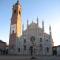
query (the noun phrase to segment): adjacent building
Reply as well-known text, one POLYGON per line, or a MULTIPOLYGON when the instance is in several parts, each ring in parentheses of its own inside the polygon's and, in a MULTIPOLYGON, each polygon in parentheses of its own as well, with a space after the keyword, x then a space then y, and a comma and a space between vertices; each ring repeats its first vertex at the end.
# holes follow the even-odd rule
POLYGON ((6 45, 7 47, 6 42, 3 42, 1 39, 0 42, 0 54, 3 54, 3 51, 6 50, 6 45))
POLYGON ((0 42, 0 51, 2 48, 2 50, 6 49, 6 45, 7 46, 5 41, 4 43, 1 39, 0 42))

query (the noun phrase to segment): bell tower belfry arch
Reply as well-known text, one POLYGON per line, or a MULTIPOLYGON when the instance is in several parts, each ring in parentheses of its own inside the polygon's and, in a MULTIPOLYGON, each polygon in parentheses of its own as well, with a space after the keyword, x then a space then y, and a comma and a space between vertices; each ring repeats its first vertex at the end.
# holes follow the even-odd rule
POLYGON ((9 43, 9 47, 12 48, 15 46, 17 38, 21 36, 22 34, 22 21, 21 16, 22 8, 20 3, 19 0, 17 0, 17 2, 13 5, 12 12, 11 22, 10 27, 10 34, 9 43))

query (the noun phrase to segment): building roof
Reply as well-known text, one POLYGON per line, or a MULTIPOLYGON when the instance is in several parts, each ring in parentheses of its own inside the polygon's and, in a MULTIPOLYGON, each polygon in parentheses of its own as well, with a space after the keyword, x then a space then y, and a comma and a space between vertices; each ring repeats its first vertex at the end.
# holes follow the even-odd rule
POLYGON ((5 42, 4 42, 1 40, 0 39, 0 43, 7 43, 5 42))
MULTIPOLYGON (((34 29, 36 30, 38 27, 39 32, 42 32, 42 28, 37 25, 37 23, 32 22, 29 26, 28 24, 28 28, 22 32, 25 34, 27 31, 27 29, 31 30, 35 30, 34 29)), ((44 36, 47 37, 49 36, 49 33, 48 35, 45 31, 44 34, 44 36)))

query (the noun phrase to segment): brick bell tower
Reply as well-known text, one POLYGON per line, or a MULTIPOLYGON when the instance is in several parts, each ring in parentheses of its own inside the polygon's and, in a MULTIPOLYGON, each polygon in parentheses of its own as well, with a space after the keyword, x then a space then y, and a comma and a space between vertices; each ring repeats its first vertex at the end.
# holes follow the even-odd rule
POLYGON ((22 12, 20 2, 19 4, 19 0, 17 0, 17 2, 13 5, 12 12, 11 22, 10 27, 10 32, 9 45, 10 48, 14 48, 16 46, 16 42, 17 38, 19 38, 22 34, 22 25, 21 12, 22 12))

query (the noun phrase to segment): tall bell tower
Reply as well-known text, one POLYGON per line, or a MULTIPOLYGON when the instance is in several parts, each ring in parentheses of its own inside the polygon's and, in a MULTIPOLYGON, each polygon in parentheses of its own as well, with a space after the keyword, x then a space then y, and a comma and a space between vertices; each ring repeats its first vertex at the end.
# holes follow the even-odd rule
POLYGON ((22 25, 21 12, 22 12, 21 5, 19 1, 20 0, 16 0, 18 1, 13 5, 12 12, 11 22, 10 27, 10 32, 9 45, 10 48, 14 48, 14 47, 16 44, 17 37, 18 39, 22 34, 22 25))

